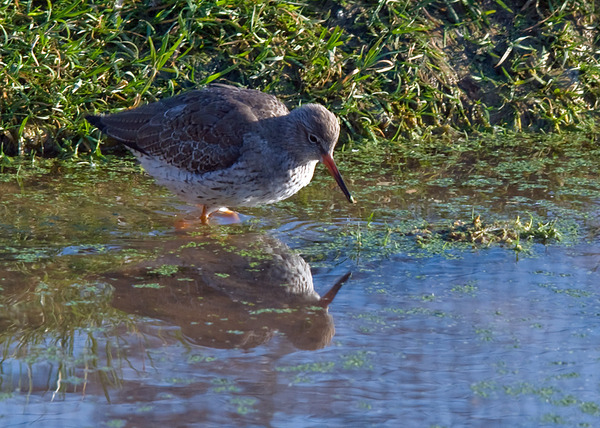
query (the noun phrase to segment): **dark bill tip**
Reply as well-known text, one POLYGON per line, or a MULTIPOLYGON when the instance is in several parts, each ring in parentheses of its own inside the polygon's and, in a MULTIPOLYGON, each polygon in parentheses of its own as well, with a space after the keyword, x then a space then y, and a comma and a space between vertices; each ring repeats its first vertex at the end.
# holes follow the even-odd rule
POLYGON ((350 203, 356 203, 356 201, 350 193, 331 155, 327 154, 323 154, 321 159, 335 180, 350 203))

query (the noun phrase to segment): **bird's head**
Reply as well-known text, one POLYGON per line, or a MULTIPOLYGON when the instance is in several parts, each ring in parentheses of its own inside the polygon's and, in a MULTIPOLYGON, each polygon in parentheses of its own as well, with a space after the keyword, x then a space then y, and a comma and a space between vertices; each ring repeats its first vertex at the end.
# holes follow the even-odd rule
POLYGON ((338 139, 340 131, 339 122, 335 115, 324 107, 318 104, 307 104, 290 112, 290 119, 292 123, 289 139, 292 146, 290 149, 296 155, 298 159, 304 162, 317 161, 323 162, 340 187, 344 194, 351 203, 355 202, 345 184, 333 159, 333 151, 338 139))

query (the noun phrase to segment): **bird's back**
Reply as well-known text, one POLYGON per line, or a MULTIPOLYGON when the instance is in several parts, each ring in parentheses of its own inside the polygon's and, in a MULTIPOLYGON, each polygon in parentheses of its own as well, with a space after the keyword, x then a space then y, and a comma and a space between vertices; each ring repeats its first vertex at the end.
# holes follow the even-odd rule
POLYGON ((256 90, 246 89, 220 84, 213 84, 203 89, 192 91, 133 109, 104 116, 90 116, 86 119, 106 134, 137 152, 181 169, 199 174, 227 168, 234 164, 239 158, 245 137, 257 121, 289 114, 288 109, 276 97, 256 90))

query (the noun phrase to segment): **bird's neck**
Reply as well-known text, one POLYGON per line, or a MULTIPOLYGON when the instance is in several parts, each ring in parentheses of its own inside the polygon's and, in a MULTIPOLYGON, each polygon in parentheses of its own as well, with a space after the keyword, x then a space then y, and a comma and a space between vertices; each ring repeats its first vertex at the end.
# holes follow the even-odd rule
POLYGON ((264 119, 261 121, 268 126, 261 126, 262 140, 271 142, 275 146, 269 149, 274 149, 281 154, 285 154, 284 156, 288 161, 288 166, 293 167, 302 166, 312 162, 308 161, 299 148, 297 143, 299 130, 294 121, 290 120, 289 116, 280 116, 264 119))

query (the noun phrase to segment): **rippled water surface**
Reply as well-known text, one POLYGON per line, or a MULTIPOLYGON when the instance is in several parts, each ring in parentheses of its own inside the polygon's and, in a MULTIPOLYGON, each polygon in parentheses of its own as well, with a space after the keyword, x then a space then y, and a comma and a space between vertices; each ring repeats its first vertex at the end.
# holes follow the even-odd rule
POLYGON ((551 151, 507 159, 498 156, 454 160, 400 156, 391 151, 371 156, 344 152, 340 166, 359 203, 351 207, 321 166, 312 185, 284 203, 241 212, 242 224, 227 225, 229 218, 217 217, 209 227, 199 224, 194 211, 157 186, 133 162, 111 158, 98 164, 24 161, 4 166, 0 185, 0 425, 57 427, 242 426, 597 426, 600 420, 600 162, 597 149, 591 155, 551 151), (454 232, 481 220, 498 231, 517 221, 543 232, 502 241, 462 239, 454 232))

